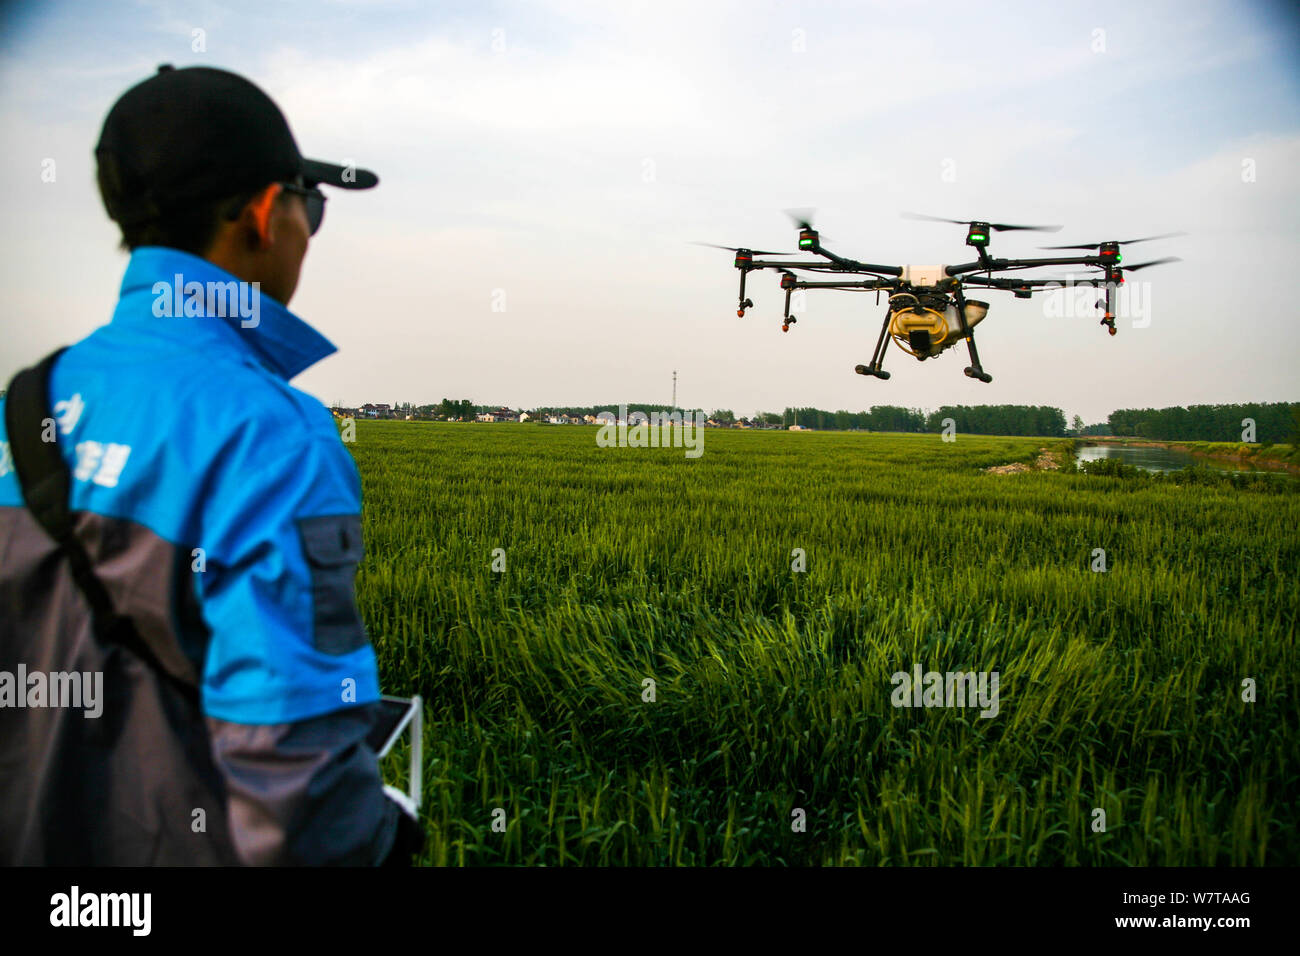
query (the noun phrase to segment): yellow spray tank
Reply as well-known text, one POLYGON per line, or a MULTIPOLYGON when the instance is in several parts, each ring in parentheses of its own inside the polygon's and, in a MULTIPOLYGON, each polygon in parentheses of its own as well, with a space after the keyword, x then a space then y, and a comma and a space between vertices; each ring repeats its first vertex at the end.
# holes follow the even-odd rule
MULTIPOLYGON (((901 349, 919 359, 923 359, 937 355, 963 338, 964 334, 955 304, 950 297, 941 293, 913 292, 899 292, 889 296, 890 334, 901 349)), ((964 312, 967 332, 971 330, 987 315, 989 306, 986 302, 966 299, 964 312)))

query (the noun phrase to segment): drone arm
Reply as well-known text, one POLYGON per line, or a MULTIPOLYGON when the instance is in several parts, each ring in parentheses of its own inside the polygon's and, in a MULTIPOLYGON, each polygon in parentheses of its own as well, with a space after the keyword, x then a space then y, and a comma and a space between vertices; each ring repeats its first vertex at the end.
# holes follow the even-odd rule
POLYGON ((827 257, 841 270, 850 272, 867 273, 875 273, 891 276, 902 276, 902 267, 861 262, 836 256, 823 248, 818 250, 827 257))
POLYGON ((1020 289, 1041 287, 1050 285, 1063 287, 1073 284, 1081 284, 1094 285, 1103 280, 1086 278, 1078 279, 1054 278, 1034 278, 994 277, 979 275, 974 275, 963 278, 963 284, 973 286, 997 289, 1020 289))
POLYGON ((844 273, 886 276, 902 276, 902 267, 867 263, 860 263, 850 260, 841 260, 843 265, 827 262, 800 262, 756 260, 747 268, 754 269, 774 269, 780 271, 802 270, 826 273, 844 273))
MULTIPOLYGON (((1102 277, 1093 278, 1064 279, 1052 278, 1032 278, 1024 279, 1005 277, 971 276, 964 280, 965 284, 976 287, 1006 290, 1012 291, 1018 297, 1030 297, 1035 289, 1058 288, 1066 288, 1079 285, 1096 287, 1105 286, 1105 298, 1098 302, 1098 307, 1104 307, 1104 314, 1100 324, 1106 327, 1110 335, 1116 335, 1116 330, 1112 308, 1112 297, 1116 282, 1102 277)), ((978 369, 978 360, 973 348, 973 335, 970 342, 974 367, 978 369)))
POLYGON ((896 266, 863 263, 836 255, 818 243, 814 248, 815 252, 829 260, 836 269, 851 272, 874 273, 897 276, 902 275, 902 267, 896 266))
POLYGON ((824 282, 805 280, 798 280, 794 286, 798 288, 808 288, 845 289, 863 289, 867 290, 893 288, 897 285, 897 280, 882 278, 874 278, 857 282, 828 281, 824 282))
POLYGON ((948 276, 956 276, 982 272, 1024 269, 1043 266, 1082 265, 1100 267, 1105 266, 1105 261, 1096 256, 1079 256, 1029 259, 984 258, 980 261, 951 265, 944 268, 948 276))
POLYGON ((852 260, 845 259, 831 252, 818 244, 815 249, 817 253, 823 256, 840 268, 847 268, 853 264, 852 260))
POLYGON ((997 268, 1005 270, 1034 268, 1044 266, 1079 265, 1099 267, 1104 267, 1105 261, 1096 256, 1080 256, 1078 257, 1063 257, 1036 259, 1021 259, 997 260, 1002 264, 997 268))
POLYGON ((799 269, 826 271, 840 271, 838 267, 831 263, 819 261, 802 262, 756 260, 749 265, 749 269, 776 269, 780 270, 799 269))
MULTIPOLYGON (((1030 298, 1035 290, 1041 290, 1047 287, 1065 287, 1071 285, 1071 280, 1051 278, 1028 278, 998 277, 978 275, 969 276, 962 280, 963 284, 973 287, 1012 291, 1017 298, 1030 298)), ((1079 280, 1079 284, 1095 284, 1094 280, 1079 280)))
POLYGON ((944 272, 951 277, 965 275, 973 273, 994 271, 1003 268, 1004 260, 988 258, 982 261, 978 261, 946 266, 944 272))
POLYGON ((901 276, 903 271, 902 267, 868 263, 862 263, 850 260, 847 260, 850 267, 847 271, 871 273, 875 273, 887 276, 901 276))

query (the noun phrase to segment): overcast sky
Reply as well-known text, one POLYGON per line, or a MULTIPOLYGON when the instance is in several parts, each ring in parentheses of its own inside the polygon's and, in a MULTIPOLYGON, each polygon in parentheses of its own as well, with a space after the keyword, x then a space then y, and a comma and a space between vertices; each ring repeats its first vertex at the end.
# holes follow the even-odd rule
POLYGON ((679 370, 678 404, 750 412, 800 405, 857 410, 878 404, 1047 403, 1098 422, 1113 408, 1296 399, 1300 309, 1294 297, 1300 250, 1300 45, 1295 16, 1284 3, 880 3, 564 2, 442 4, 375 2, 6 4, 0 29, 0 195, 4 210, 0 377, 109 320, 126 260, 94 187, 93 143, 115 98, 166 62, 234 69, 263 87, 285 111, 304 155, 373 168, 382 182, 370 193, 333 192, 290 307, 341 349, 294 382, 326 402, 435 402, 445 396, 518 406, 670 401, 672 370, 679 370), (788 207, 812 207, 829 249, 864 261, 925 264, 969 261, 963 227, 901 220, 903 210, 962 219, 1065 225, 1059 234, 994 233, 993 254, 1030 255, 1041 244, 1121 239, 1185 229, 1189 236, 1125 248, 1125 263, 1176 254, 1185 260, 1130 275, 1136 295, 1112 339, 1092 311, 995 292, 977 339, 990 386, 964 378, 964 346, 922 364, 891 347, 888 383, 852 373, 869 359, 884 314, 873 293, 811 292, 797 326, 783 335, 776 273, 750 274, 751 312, 736 318, 737 277, 729 253, 690 244, 692 240, 793 250, 788 207), (42 182, 42 162, 53 158, 56 182, 42 182))

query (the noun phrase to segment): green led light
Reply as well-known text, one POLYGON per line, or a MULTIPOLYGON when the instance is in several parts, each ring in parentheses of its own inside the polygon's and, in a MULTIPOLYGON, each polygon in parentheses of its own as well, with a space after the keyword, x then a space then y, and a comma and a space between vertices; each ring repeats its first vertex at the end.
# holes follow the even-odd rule
POLYGON ((969 238, 973 241, 987 241, 987 235, 979 233, 972 233, 969 238))
POLYGON ((800 248, 811 248, 814 242, 810 239, 801 239, 799 243, 800 248))

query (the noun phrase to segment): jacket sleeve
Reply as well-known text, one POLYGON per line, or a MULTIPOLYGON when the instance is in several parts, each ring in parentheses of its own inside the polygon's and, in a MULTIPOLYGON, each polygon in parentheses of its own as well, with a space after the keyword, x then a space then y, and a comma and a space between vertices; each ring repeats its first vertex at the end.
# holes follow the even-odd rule
POLYGON ((225 778, 229 828, 240 858, 249 865, 379 865, 394 843, 400 810, 382 793, 374 754, 365 744, 372 706, 362 706, 297 722, 273 725, 248 725, 207 718, 215 759, 225 778))
POLYGON ((245 439, 231 448, 207 494, 202 539, 206 566, 196 572, 204 615, 211 632, 204 665, 202 700, 216 764, 225 779, 230 828, 238 856, 249 865, 381 864, 394 842, 400 809, 383 794, 376 755, 365 742, 379 695, 376 661, 356 604, 353 577, 362 554, 359 481, 353 461, 332 430, 268 458, 258 452, 269 444, 245 439))

